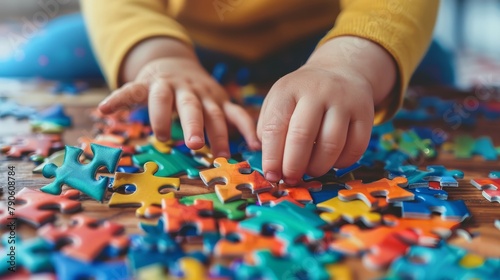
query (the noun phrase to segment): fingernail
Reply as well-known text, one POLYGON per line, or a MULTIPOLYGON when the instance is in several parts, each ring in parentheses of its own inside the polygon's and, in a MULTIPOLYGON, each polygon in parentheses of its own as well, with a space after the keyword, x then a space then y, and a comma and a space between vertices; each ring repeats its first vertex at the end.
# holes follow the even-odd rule
POLYGON ((103 100, 99 103, 99 105, 97 106, 102 107, 100 106, 105 106, 108 102, 108 98, 107 98, 103 100))
POLYGON ((199 136, 192 136, 189 138, 189 142, 199 143, 203 143, 203 141, 201 137, 199 136))
POLYGON ((297 179, 286 179, 284 180, 286 184, 294 186, 297 185, 298 181, 297 179))
POLYGON ((266 172, 265 175, 265 179, 268 181, 273 182, 277 182, 281 179, 280 177, 277 173, 273 172, 266 172))

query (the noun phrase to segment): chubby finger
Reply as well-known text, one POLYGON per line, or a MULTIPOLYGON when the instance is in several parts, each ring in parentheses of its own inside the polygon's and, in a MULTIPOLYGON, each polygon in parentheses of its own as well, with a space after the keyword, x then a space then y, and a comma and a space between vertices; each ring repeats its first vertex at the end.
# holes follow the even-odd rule
POLYGON ((333 167, 343 150, 346 140, 349 124, 349 115, 335 108, 330 108, 324 115, 321 127, 313 149, 311 158, 310 158, 307 170, 307 174, 314 177, 320 176, 324 174, 333 167))
POLYGON ((306 171, 308 165, 312 150, 315 141, 320 127, 324 112, 322 106, 317 106, 311 102, 303 99, 298 102, 291 118, 287 133, 283 158, 283 175, 285 183, 293 185, 298 183, 306 171))
POLYGON ((144 83, 136 82, 132 82, 124 85, 118 89, 112 92, 113 93, 100 103, 98 109, 104 114, 108 114, 124 108, 128 109, 132 107, 137 104, 145 104, 148 96, 149 88, 148 84, 144 83))
POLYGON ((223 109, 226 115, 227 120, 236 127, 243 136, 246 142, 252 150, 258 150, 262 147, 256 133, 256 126, 254 121, 248 112, 242 107, 228 101, 223 104, 223 109))
POLYGON ((336 167, 343 168, 347 167, 353 164, 361 158, 365 151, 368 145, 371 133, 372 128, 373 120, 359 120, 353 121, 351 120, 348 131, 346 143, 343 150, 335 164, 336 167))
POLYGON ((202 148, 204 145, 204 130, 203 109, 200 101, 197 95, 193 91, 187 87, 180 87, 176 89, 175 100, 177 110, 183 130, 186 144, 189 148, 194 150, 202 148))
POLYGON ((295 107, 295 101, 284 104, 284 102, 277 100, 271 100, 263 109, 259 118, 258 129, 262 144, 262 166, 266 180, 273 182, 278 182, 282 177, 282 167, 284 150, 289 121, 295 107))
POLYGON ((171 127, 171 118, 174 96, 174 90, 171 83, 165 79, 159 79, 151 85, 149 94, 148 99, 148 103, 151 126, 156 136, 160 141, 164 142, 170 139, 171 127))
POLYGON ((222 157, 229 158, 230 156, 228 138, 228 131, 227 127, 226 120, 224 113, 218 104, 212 100, 208 98, 204 98, 202 101, 203 109, 203 117, 205 121, 205 125, 206 133, 210 143, 211 150, 215 157, 222 157))

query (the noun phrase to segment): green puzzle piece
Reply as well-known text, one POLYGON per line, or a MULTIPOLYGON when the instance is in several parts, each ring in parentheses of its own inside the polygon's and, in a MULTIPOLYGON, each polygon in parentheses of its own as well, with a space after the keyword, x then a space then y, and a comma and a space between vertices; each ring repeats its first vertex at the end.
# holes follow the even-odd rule
POLYGON ((43 176, 47 178, 56 178, 53 182, 41 188, 42 191, 55 195, 60 195, 62 186, 66 185, 82 192, 99 201, 102 201, 107 187, 109 178, 103 176, 96 180, 96 175, 100 167, 106 167, 109 172, 114 173, 121 155, 122 151, 121 149, 107 147, 91 143, 91 147, 94 157, 88 164, 83 164, 78 160, 83 153, 82 149, 76 147, 66 146, 63 165, 59 167, 52 163, 45 166, 42 172, 43 176))
POLYGON ((54 153, 47 158, 45 158, 41 164, 37 166, 33 169, 33 173, 37 174, 41 174, 43 170, 44 167, 49 164, 52 163, 59 167, 60 166, 62 165, 64 161, 65 152, 66 151, 62 150, 54 153))
POLYGON ((468 135, 460 135, 455 138, 454 145, 454 154, 456 158, 471 158, 473 153, 475 140, 474 139, 474 138, 468 135))
POLYGON ((179 120, 173 120, 171 124, 171 139, 174 140, 184 140, 184 137, 182 127, 179 120))
POLYGON ((314 211, 317 207, 313 204, 307 204, 302 208, 295 204, 288 201, 283 201, 273 207, 265 207, 253 205, 246 208, 246 214, 251 217, 240 222, 240 227, 257 233, 261 232, 262 228, 266 225, 276 226, 278 228, 275 234, 280 239, 285 241, 289 244, 293 244, 299 237, 305 236, 310 240, 318 240, 323 238, 324 232, 319 228, 328 224, 318 216, 314 211))
POLYGON ((10 247, 15 245, 15 265, 17 268, 22 267, 32 273, 52 271, 52 266, 51 257, 52 253, 55 249, 53 245, 41 238, 36 238, 25 241, 23 241, 18 237, 9 239, 10 235, 11 234, 7 233, 2 236, 2 243, 4 247, 0 260, 0 275, 8 273, 13 273, 8 270, 10 265, 9 261, 11 260, 10 253, 10 247))
POLYGON ((234 220, 239 220, 245 218, 245 211, 242 206, 247 204, 247 200, 238 200, 230 202, 222 203, 219 199, 216 193, 210 193, 208 194, 203 194, 191 196, 182 197, 180 200, 181 203, 188 205, 193 205, 195 200, 198 199, 205 200, 209 200, 213 202, 213 206, 215 210, 224 213, 229 219, 234 220))
POLYGON ((183 154, 179 151, 172 148, 170 153, 161 153, 151 144, 147 145, 138 147, 137 149, 140 154, 134 155, 132 157, 133 162, 141 167, 147 162, 152 161, 158 164, 159 170, 153 175, 161 177, 167 177, 177 175, 186 172, 189 178, 199 178, 199 171, 197 168, 201 166, 193 159, 183 154))

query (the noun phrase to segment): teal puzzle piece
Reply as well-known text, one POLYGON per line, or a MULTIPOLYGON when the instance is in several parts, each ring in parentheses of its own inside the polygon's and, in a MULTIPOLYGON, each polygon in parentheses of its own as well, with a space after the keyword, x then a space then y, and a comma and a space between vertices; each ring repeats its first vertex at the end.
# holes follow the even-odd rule
POLYGON ((45 272, 52 271, 51 255, 55 250, 53 245, 41 238, 36 238, 24 241, 17 236, 13 236, 7 233, 2 236, 2 244, 4 248, 1 253, 0 262, 0 275, 12 272, 8 270, 11 265, 9 261, 12 260, 11 256, 13 256, 15 267, 22 267, 32 273, 45 272), (10 250, 11 246, 14 246, 15 250, 10 250))
POLYGON ((198 167, 202 167, 195 160, 183 154, 179 151, 173 148, 170 153, 163 153, 158 151, 153 145, 149 144, 147 145, 138 147, 137 151, 141 154, 133 155, 132 158, 133 162, 141 167, 147 162, 152 161, 158 164, 159 168, 157 172, 153 175, 161 177, 167 177, 184 173, 187 173, 189 178, 199 178, 199 172, 198 167))

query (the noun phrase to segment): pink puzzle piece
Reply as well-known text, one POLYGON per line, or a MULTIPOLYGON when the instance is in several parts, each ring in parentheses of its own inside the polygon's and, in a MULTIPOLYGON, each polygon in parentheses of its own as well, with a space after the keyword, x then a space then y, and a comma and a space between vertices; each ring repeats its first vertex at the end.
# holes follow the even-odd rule
POLYGON ((124 228, 122 225, 108 221, 100 222, 95 219, 81 215, 73 216, 72 224, 61 227, 56 227, 52 224, 47 224, 38 230, 38 234, 42 237, 54 243, 70 240, 70 244, 65 245, 61 250, 66 255, 88 262, 92 261, 102 253, 109 246, 121 250, 126 249, 129 243, 128 236, 124 235, 124 228))
POLYGON ((61 136, 57 134, 39 134, 31 136, 25 137, 20 137, 14 138, 12 143, 3 149, 9 157, 20 158, 25 155, 30 154, 39 156, 48 157, 53 149, 58 149, 63 147, 63 144, 61 136))
POLYGON ((291 199, 299 202, 304 204, 307 203, 312 203, 313 200, 310 194, 311 191, 314 192, 320 191, 323 188, 321 182, 313 181, 309 182, 303 182, 296 186, 291 186, 284 183, 280 183, 277 187, 274 188, 269 191, 263 192, 257 194, 258 200, 261 205, 269 204, 273 201, 285 196, 291 199))
POLYGON ((361 180, 351 181, 344 183, 347 189, 339 191, 339 197, 341 200, 348 201, 356 199, 362 200, 369 206, 373 208, 379 207, 384 208, 388 203, 392 202, 412 200, 414 199, 414 194, 400 187, 401 186, 406 186, 408 181, 405 177, 396 177, 391 180, 385 178, 371 183, 363 184, 361 180), (381 200, 376 196, 385 196, 387 200, 381 200))
POLYGON ((63 213, 72 213, 81 209, 81 203, 75 199, 79 198, 80 192, 73 189, 66 191, 60 195, 52 195, 36 190, 32 190, 28 188, 23 188, 16 196, 16 205, 12 206, 16 210, 9 213, 5 213, 0 216, 0 224, 4 225, 10 222, 8 219, 14 217, 37 227, 42 225, 55 219, 56 211, 53 210, 58 210, 63 213))

